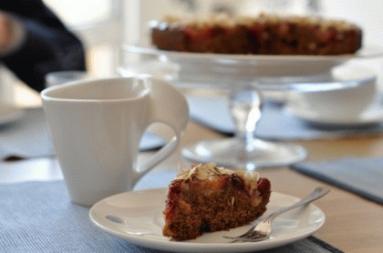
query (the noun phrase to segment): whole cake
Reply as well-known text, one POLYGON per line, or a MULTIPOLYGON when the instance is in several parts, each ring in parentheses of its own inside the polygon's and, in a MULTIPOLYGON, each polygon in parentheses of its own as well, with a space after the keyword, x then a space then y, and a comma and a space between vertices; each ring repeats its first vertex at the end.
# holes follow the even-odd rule
POLYGON ((231 18, 227 16, 215 16, 207 18, 187 18, 167 17, 161 21, 155 21, 151 23, 151 38, 153 45, 162 50, 207 53, 240 54, 290 55, 335 55, 355 53, 362 46, 362 30, 354 24, 340 20, 332 20, 320 18, 295 16, 280 16, 261 14, 255 17, 243 17, 231 18))
POLYGON ((205 232, 210 232, 229 229, 235 227, 247 224, 263 214, 266 210, 266 206, 269 201, 271 190, 269 179, 259 177, 259 173, 239 170, 235 171, 218 167, 213 164, 198 164, 180 174, 169 186, 166 207, 164 211, 165 223, 163 230, 163 235, 170 237, 175 240, 186 240, 195 238, 205 232))

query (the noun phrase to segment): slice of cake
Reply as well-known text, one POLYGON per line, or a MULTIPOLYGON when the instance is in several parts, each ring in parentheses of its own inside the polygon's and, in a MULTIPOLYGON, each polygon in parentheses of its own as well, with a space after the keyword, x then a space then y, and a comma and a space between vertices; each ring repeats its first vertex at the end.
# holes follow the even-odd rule
POLYGON ((163 234, 175 240, 186 240, 195 238, 205 232, 210 232, 228 229, 247 224, 263 214, 266 210, 266 206, 269 201, 271 191, 269 179, 260 177, 257 172, 238 170, 235 171, 218 167, 213 164, 199 164, 183 172, 170 184, 167 198, 166 207, 164 211, 165 219, 165 224, 163 230, 163 234))

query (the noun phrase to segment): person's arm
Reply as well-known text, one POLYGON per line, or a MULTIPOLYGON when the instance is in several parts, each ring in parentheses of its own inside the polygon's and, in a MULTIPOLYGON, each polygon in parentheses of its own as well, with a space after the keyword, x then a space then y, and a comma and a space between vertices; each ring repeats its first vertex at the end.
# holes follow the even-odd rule
POLYGON ((15 18, 22 26, 24 30, 23 40, 20 46, 16 49, 2 57, 1 60, 15 75, 35 90, 40 91, 45 87, 45 83, 44 78, 46 74, 53 71, 68 70, 85 70, 84 50, 82 44, 75 35, 68 31, 58 18, 43 4, 41 0, 20 0, 16 1, 9 1, 15 4, 9 8, 4 10, 15 18))

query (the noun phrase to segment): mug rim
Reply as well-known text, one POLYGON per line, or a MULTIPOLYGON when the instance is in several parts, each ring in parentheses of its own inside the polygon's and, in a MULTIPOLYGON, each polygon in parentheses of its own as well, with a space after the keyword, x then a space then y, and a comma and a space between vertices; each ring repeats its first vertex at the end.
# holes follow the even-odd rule
MULTIPOLYGON (((129 98, 116 98, 98 99, 94 99, 64 98, 56 97, 49 95, 49 93, 57 90, 66 89, 69 87, 80 86, 78 85, 89 84, 96 81, 102 81, 125 80, 129 80, 140 79, 140 77, 108 77, 104 78, 95 78, 83 80, 77 80, 66 83, 61 85, 49 87, 46 88, 39 93, 43 101, 62 102, 67 102, 90 103, 96 103, 103 102, 101 103, 110 102, 118 102, 133 101, 141 99, 149 94, 149 90, 141 95, 129 98)), ((151 81, 163 81, 150 77, 144 77, 146 78, 141 80, 149 79, 151 81)))

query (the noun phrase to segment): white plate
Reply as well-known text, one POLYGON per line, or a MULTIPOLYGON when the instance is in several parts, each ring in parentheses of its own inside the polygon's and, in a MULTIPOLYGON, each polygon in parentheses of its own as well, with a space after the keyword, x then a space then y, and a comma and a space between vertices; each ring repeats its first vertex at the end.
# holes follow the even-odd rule
POLYGON ((0 125, 7 124, 13 122, 17 120, 23 116, 23 110, 15 106, 6 104, 0 104, 0 125))
POLYGON ((295 106, 292 104, 286 108, 287 112, 301 119, 317 125, 326 125, 330 126, 351 127, 365 126, 377 124, 383 122, 383 106, 376 104, 370 107, 363 113, 354 117, 348 118, 338 118, 330 115, 320 114, 317 112, 311 111, 299 106, 295 106))
MULTIPOLYGON (((91 219, 97 226, 103 230, 126 240, 134 244, 149 248, 174 252, 252 252, 276 247, 290 243, 306 237, 318 230, 324 224, 325 218, 324 213, 317 207, 311 204, 307 208, 289 212, 276 219, 273 224, 273 232, 271 238, 265 241, 250 243, 241 243, 231 244, 221 236, 226 235, 237 235, 242 233, 248 229, 250 225, 244 226, 226 231, 206 233, 194 240, 180 242, 168 240, 169 238, 162 236, 163 217, 162 212, 164 209, 166 193, 166 189, 155 189, 153 190, 127 192, 109 197, 95 204, 90 210, 89 214, 91 219)), ((281 207, 287 206, 299 200, 298 198, 281 193, 273 192, 271 196, 271 200, 269 204, 267 213, 281 207)))
MULTIPOLYGON (((294 80, 295 77, 300 81, 311 80, 318 75, 320 79, 322 75, 330 72, 333 68, 346 62, 352 59, 364 59, 378 57, 383 55, 383 48, 376 46, 366 46, 355 54, 349 55, 323 56, 295 55, 242 55, 220 54, 179 52, 159 50, 150 47, 130 46, 125 46, 124 49, 127 54, 133 53, 143 55, 151 55, 160 56, 160 59, 178 64, 180 68, 178 75, 179 81, 189 83, 199 83, 212 84, 216 87, 221 88, 229 88, 233 86, 243 85, 247 86, 255 81, 271 77, 275 80, 282 78, 290 77, 289 81, 294 80)), ((130 68, 129 64, 122 68, 130 68)))

